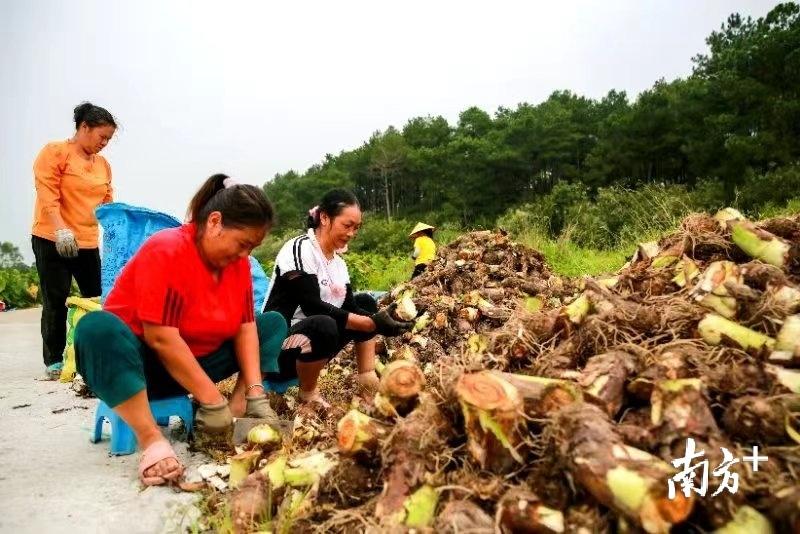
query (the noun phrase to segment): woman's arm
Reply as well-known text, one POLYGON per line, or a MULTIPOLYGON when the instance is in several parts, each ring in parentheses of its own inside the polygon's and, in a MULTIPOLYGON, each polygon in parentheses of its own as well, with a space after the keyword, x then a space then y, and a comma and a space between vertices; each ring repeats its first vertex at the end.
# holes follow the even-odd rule
POLYGON ((49 144, 38 155, 34 163, 34 177, 36 193, 43 207, 43 211, 55 230, 66 227, 61 215, 61 194, 60 185, 62 172, 58 163, 60 153, 49 144))
POLYGON ((317 276, 302 272, 294 271, 283 275, 290 282, 290 290, 294 292, 297 297, 300 308, 306 316, 319 315, 329 315, 346 329, 369 332, 375 330, 375 325, 370 317, 354 314, 323 301, 320 297, 320 290, 317 276))
MULTIPOLYGON (((262 384, 262 376, 261 372, 258 334, 255 322, 248 322, 241 325, 233 340, 236 357, 245 385, 248 386, 256 384, 262 384)), ((262 390, 257 390, 259 394, 262 390)))
POLYGON ((368 332, 372 332, 377 328, 371 317, 372 313, 359 307, 355 301, 351 285, 347 283, 346 290, 346 294, 342 309, 349 311, 347 329, 352 330, 368 332))
POLYGON ((179 333, 178 328, 143 322, 144 340, 147 345, 154 350, 166 369, 177 382, 193 395, 197 402, 208 405, 219 404, 225 400, 214 383, 200 366, 197 360, 179 333))
POLYGON ((107 160, 104 159, 107 170, 108 176, 108 189, 102 201, 103 205, 104 204, 113 202, 113 193, 112 176, 111 169, 110 165, 107 160))
POLYGON ((360 315, 353 313, 348 313, 348 319, 346 328, 350 330, 369 332, 375 331, 376 327, 374 322, 370 316, 360 315))

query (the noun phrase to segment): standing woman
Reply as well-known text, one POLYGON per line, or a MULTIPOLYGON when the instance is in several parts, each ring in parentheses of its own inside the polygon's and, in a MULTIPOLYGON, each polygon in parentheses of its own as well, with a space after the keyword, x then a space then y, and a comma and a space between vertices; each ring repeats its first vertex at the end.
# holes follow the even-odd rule
POLYGON ((101 294, 100 259, 98 245, 98 223, 93 210, 98 206, 112 201, 111 169, 105 158, 99 154, 115 134, 117 125, 112 115, 104 108, 85 102, 74 108, 75 133, 71 139, 48 143, 39 153, 33 166, 36 197, 32 230, 32 246, 42 291, 43 305, 41 320, 41 332, 43 343, 43 357, 47 378, 56 379, 60 374, 66 338, 67 299, 74 276, 83 297, 95 297, 101 294))

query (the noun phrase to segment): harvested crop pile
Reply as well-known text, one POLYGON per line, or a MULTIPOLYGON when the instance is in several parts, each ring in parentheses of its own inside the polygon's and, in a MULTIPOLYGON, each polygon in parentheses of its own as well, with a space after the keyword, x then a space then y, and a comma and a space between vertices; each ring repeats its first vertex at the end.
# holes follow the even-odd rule
POLYGON ((305 408, 294 411, 294 428, 281 445, 249 446, 255 452, 240 459, 251 473, 211 509, 230 513, 235 531, 320 532, 534 532, 800 532, 800 280, 800 218, 785 218, 753 223, 729 208, 716 215, 694 214, 685 219, 679 230, 657 242, 641 244, 629 264, 612 276, 571 280, 552 275, 542 256, 496 232, 472 232, 443 248, 428 271, 385 297, 418 321, 413 333, 381 343, 381 386, 374 399, 349 398, 350 356, 343 355, 322 381, 330 390, 343 389, 329 413, 318 413, 305 408), (707 489, 701 491, 703 460, 707 460, 707 489), (675 477, 689 467, 687 478, 675 477))

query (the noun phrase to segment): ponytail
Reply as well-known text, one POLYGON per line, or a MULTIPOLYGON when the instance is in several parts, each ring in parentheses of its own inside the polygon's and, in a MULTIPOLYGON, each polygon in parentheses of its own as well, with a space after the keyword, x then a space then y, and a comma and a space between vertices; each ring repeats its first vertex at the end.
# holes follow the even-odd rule
POLYGON ((188 220, 197 224, 199 230, 204 226, 210 214, 215 211, 219 211, 222 216, 222 225, 235 228, 272 226, 275 220, 273 207, 261 188, 247 184, 237 184, 228 176, 224 174, 214 174, 203 183, 190 202, 187 214, 188 220))
POLYGON ((360 206, 356 197, 351 191, 343 189, 334 189, 329 191, 324 195, 319 204, 313 208, 308 212, 307 225, 308 228, 315 229, 320 226, 320 217, 323 212, 332 220, 342 212, 346 208, 352 206, 360 206))
POLYGON ((94 105, 89 102, 84 102, 74 108, 73 114, 76 130, 80 128, 81 124, 85 123, 91 128, 102 126, 108 126, 117 127, 114 117, 104 108, 94 105))

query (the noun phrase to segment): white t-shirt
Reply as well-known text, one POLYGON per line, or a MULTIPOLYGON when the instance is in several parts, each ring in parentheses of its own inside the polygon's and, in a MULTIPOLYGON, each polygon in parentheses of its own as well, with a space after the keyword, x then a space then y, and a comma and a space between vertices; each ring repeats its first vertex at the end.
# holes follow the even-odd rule
MULTIPOLYGON (((299 236, 288 241, 283 245, 278 254, 266 297, 267 301, 279 277, 291 271, 303 271, 309 274, 316 275, 319 283, 321 300, 336 307, 341 308, 346 296, 346 287, 350 282, 348 269, 344 260, 337 253, 330 261, 326 258, 318 243, 313 229, 309 229, 305 235, 299 236)), ((307 317, 298 305, 291 320, 292 325, 307 317)))

